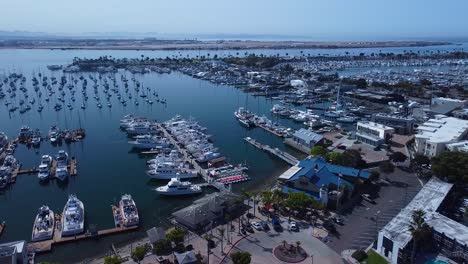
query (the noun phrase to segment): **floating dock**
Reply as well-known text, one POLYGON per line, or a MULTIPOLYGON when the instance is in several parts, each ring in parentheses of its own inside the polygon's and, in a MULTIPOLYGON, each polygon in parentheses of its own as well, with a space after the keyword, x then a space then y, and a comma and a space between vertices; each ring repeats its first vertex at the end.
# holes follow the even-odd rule
MULTIPOLYGON (((56 245, 93 238, 97 238, 110 235, 133 231, 139 228, 137 225, 128 227, 122 226, 117 227, 108 229, 100 230, 94 233, 88 231, 84 234, 73 236, 62 237, 62 229, 61 231, 62 224, 60 216, 57 216, 55 220, 56 221, 55 226, 54 235, 52 239, 37 242, 29 243, 28 248, 30 252, 39 253, 43 253, 50 252, 55 244, 56 245)), ((116 213, 113 205, 113 217, 116 213)))
POLYGON ((262 144, 253 139, 249 137, 244 138, 245 141, 262 150, 263 150, 281 159, 291 165, 296 165, 299 161, 299 160, 290 154, 284 151, 282 151, 277 148, 273 148, 267 145, 262 144))
MULTIPOLYGON (((39 170, 38 168, 27 169, 21 170, 21 164, 12 172, 12 176, 10 181, 11 183, 15 183, 16 182, 16 178, 20 175, 29 174, 36 174, 40 171, 39 170)), ((67 165, 70 176, 75 176, 78 174, 77 167, 77 162, 76 158, 72 158, 69 165, 68 166, 67 165)), ((55 178, 55 174, 57 166, 57 161, 53 159, 50 171, 51 178, 55 178)))

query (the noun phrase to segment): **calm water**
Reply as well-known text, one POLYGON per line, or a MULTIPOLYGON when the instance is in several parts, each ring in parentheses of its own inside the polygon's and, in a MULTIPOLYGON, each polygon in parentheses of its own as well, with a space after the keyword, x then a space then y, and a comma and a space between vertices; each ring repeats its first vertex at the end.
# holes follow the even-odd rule
MULTIPOLYGON (((118 129, 118 122, 124 114, 132 113, 160 120, 166 120, 177 114, 187 117, 192 116, 202 125, 208 128, 208 133, 213 135, 215 145, 228 157, 228 161, 235 164, 245 162, 250 166, 249 174, 253 180, 234 186, 235 191, 245 188, 249 189, 269 183, 287 167, 287 165, 243 142, 243 138, 250 135, 264 143, 283 148, 282 140, 259 129, 247 130, 239 125, 232 113, 240 106, 246 105, 257 114, 269 116, 273 102, 257 97, 251 97, 232 87, 215 85, 177 73, 167 75, 151 74, 134 76, 146 86, 157 91, 160 97, 167 99, 167 107, 160 104, 147 105, 140 97, 140 105, 136 106, 130 100, 126 108, 118 103, 115 95, 111 98, 112 108, 108 109, 102 98, 103 109, 97 108, 93 95, 91 84, 88 80, 88 106, 84 111, 80 108, 82 96, 78 87, 73 111, 66 108, 59 112, 54 112, 55 94, 49 103, 45 102, 43 93, 42 103, 45 107, 41 114, 36 111, 38 102, 34 105, 32 110, 23 115, 18 112, 10 114, 4 104, 4 100, 13 101, 9 98, 4 98, 0 103, 0 130, 6 132, 11 139, 16 136, 21 125, 26 124, 33 128, 39 128, 45 135, 51 125, 56 124, 61 128, 77 128, 80 124, 88 132, 84 141, 55 148, 48 142, 42 142, 40 149, 27 149, 24 145, 18 148, 15 155, 25 168, 37 167, 42 154, 55 154, 61 147, 79 161, 78 176, 71 179, 68 184, 60 185, 54 181, 46 185, 40 185, 35 175, 22 175, 10 189, 0 194, 0 219, 6 220, 8 225, 5 232, 1 238, 2 242, 20 239, 29 239, 35 214, 41 205, 46 204, 56 211, 61 211, 69 193, 76 193, 85 205, 86 223, 95 225, 100 229, 113 227, 113 223, 110 205, 116 202, 123 193, 132 194, 140 211, 143 226, 140 232, 93 241, 56 247, 52 254, 43 255, 41 258, 68 262, 97 254, 107 250, 112 242, 123 242, 143 235, 144 230, 154 225, 167 224, 167 216, 176 209, 190 204, 196 198, 170 199, 162 199, 150 189, 166 183, 162 182, 151 182, 145 172, 146 168, 145 160, 134 153, 129 153, 131 149, 126 135, 118 129), (80 254, 70 254, 78 250, 80 254)), ((24 63, 24 67, 15 66, 16 71, 24 73, 28 79, 26 87, 31 88, 31 73, 41 68, 44 75, 62 75, 43 69, 48 64, 66 62, 68 56, 60 57, 61 51, 13 51, 19 54, 15 63, 24 63), (50 62, 46 58, 47 54, 51 55, 50 62)), ((293 128, 299 126, 287 120, 278 121, 293 128)), ((119 72, 116 76, 116 80, 120 80, 121 73, 131 77, 131 73, 119 72)), ((36 96, 34 91, 29 91, 30 99, 36 96)), ((68 104, 70 96, 68 90, 65 97, 68 104)), ((0 57, 13 56, 7 52, 0 57)), ((1 60, 7 64, 12 61, 1 60)), ((19 98, 12 100, 18 102, 19 98)))
MULTIPOLYGON (((284 149, 281 139, 260 129, 247 130, 239 125, 232 113, 240 106, 246 106, 258 115, 264 115, 286 126, 298 128, 298 124, 271 116, 269 111, 274 103, 262 97, 249 96, 232 87, 212 84, 177 73, 163 75, 155 74, 135 75, 135 78, 167 100, 167 106, 159 104, 148 105, 139 97, 140 105, 136 106, 129 100, 126 108, 118 103, 115 95, 111 98, 112 108, 107 107, 102 95, 103 109, 97 108, 93 95, 92 82, 88 81, 88 106, 84 111, 80 108, 82 96, 78 87, 73 111, 65 107, 59 112, 54 112, 55 94, 50 102, 41 101, 45 107, 42 113, 36 112, 38 101, 32 110, 22 115, 18 112, 10 114, 3 102, 11 98, 0 99, 0 131, 4 131, 11 139, 17 135, 21 125, 28 125, 32 128, 39 128, 44 135, 52 124, 56 124, 61 128, 76 128, 80 125, 86 129, 87 137, 81 142, 54 148, 49 142, 42 142, 40 149, 27 149, 24 145, 18 148, 15 155, 25 168, 36 167, 42 154, 55 154, 61 147, 78 159, 78 176, 71 179, 68 184, 60 185, 54 181, 41 186, 35 175, 22 175, 10 189, 0 193, 0 219, 7 221, 7 228, 0 241, 4 242, 23 239, 30 240, 33 221, 38 208, 45 203, 57 212, 62 210, 68 194, 75 193, 85 204, 86 224, 96 225, 98 229, 114 227, 110 205, 116 202, 124 192, 132 194, 140 211, 142 226, 139 232, 104 238, 97 241, 87 241, 55 247, 52 253, 40 256, 40 260, 50 260, 72 262, 106 252, 112 243, 120 244, 143 236, 145 230, 155 225, 167 225, 167 218, 174 210, 190 204, 195 198, 161 198, 151 190, 165 182, 151 182, 145 172, 145 159, 131 152, 127 136, 118 129, 118 122, 124 114, 132 113, 164 121, 178 114, 188 117, 192 116, 212 134, 215 144, 231 163, 247 162, 252 180, 234 186, 234 192, 242 188, 251 189, 272 183, 278 175, 287 168, 286 164, 245 143, 242 138, 249 136, 267 144, 284 149)), ((180 53, 173 51, 87 51, 33 50, 0 50, 0 75, 15 72, 23 73, 28 78, 26 87, 32 90, 30 79, 33 73, 41 72, 45 75, 61 77, 61 73, 48 71, 45 65, 69 63, 75 56, 93 58, 106 55, 134 58, 141 55, 153 57, 180 56, 208 53, 214 51, 185 51, 180 53)), ((260 51, 251 52, 270 54, 299 54, 298 50, 260 51)), ((326 54, 325 50, 305 50, 307 54, 326 54)), ((126 71, 115 74, 115 80, 120 81, 120 74, 125 74, 129 80, 132 75, 126 71)), ((222 51, 217 54, 235 54, 243 51, 222 51)), ((71 100, 67 89, 66 104, 71 100)), ((35 96, 34 91, 29 91, 30 99, 35 96)), ((328 50, 338 53, 345 50, 328 50)), ((349 50, 354 53, 361 50, 349 50)), ((460 48, 456 46, 447 49, 460 48)), ((288 148, 294 154, 299 154, 288 148)))

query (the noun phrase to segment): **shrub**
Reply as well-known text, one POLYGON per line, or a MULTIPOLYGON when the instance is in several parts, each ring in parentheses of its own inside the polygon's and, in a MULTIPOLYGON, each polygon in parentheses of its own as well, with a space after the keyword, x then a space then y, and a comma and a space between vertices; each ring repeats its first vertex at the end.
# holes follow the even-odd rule
POLYGON ((104 259, 104 264, 119 264, 123 262, 119 256, 106 256, 104 259))
POLYGON ((232 260, 234 264, 250 264, 251 262, 251 254, 248 252, 242 252, 238 251, 240 252, 235 252, 230 254, 231 260, 232 260))
POLYGON ((137 246, 132 253, 132 259, 133 259, 138 262, 144 259, 145 256, 147 252, 147 248, 144 246, 137 246))
POLYGON ((384 161, 380 163, 379 168, 382 172, 386 173, 390 173, 394 172, 395 166, 389 161, 384 161))
POLYGON ((162 240, 157 241, 154 246, 152 252, 157 255, 162 255, 165 253, 169 252, 171 249, 171 242, 165 239, 160 239, 162 240))
POLYGON ((364 261, 368 257, 366 252, 363 250, 358 250, 356 251, 352 254, 352 256, 353 258, 360 262, 364 261))

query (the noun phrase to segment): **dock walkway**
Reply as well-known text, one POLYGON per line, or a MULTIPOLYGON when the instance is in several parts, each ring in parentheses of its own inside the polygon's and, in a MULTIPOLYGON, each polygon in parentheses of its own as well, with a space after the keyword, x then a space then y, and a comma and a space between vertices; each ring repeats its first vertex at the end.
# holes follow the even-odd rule
POLYGON ((159 130, 163 132, 164 137, 170 140, 172 144, 176 147, 179 152, 183 154, 183 158, 185 162, 187 162, 193 166, 195 171, 200 174, 205 181, 210 185, 222 192, 229 192, 229 191, 225 186, 225 185, 220 183, 214 182, 212 178, 208 174, 207 170, 203 169, 196 161, 195 159, 191 158, 189 153, 188 153, 186 149, 182 148, 177 141, 172 135, 165 127, 158 123, 156 126, 159 130))
POLYGON ((282 151, 277 148, 273 148, 268 145, 262 144, 257 141, 256 140, 249 137, 245 137, 244 140, 249 143, 256 147, 269 153, 281 159, 291 165, 296 165, 299 161, 297 158, 288 153, 284 151, 282 151))

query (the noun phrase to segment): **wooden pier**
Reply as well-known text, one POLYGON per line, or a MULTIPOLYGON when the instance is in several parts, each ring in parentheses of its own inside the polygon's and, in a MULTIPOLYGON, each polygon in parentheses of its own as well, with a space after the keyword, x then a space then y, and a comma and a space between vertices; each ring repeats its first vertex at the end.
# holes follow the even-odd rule
MULTIPOLYGON (((39 253, 43 253, 50 252, 53 246, 66 243, 79 241, 94 238, 98 238, 100 237, 128 232, 138 229, 138 225, 128 227, 120 226, 108 229, 100 230, 94 233, 87 231, 86 233, 79 235, 62 237, 62 224, 60 216, 56 216, 55 222, 56 220, 54 234, 52 239, 37 242, 29 243, 28 248, 30 252, 39 253)), ((116 212, 115 211, 113 206, 113 216, 115 217, 116 212)))
POLYGON ((267 145, 262 144, 253 139, 249 137, 244 138, 245 141, 262 150, 263 150, 281 159, 291 165, 296 165, 299 161, 299 160, 290 154, 284 151, 282 151, 277 148, 273 148, 267 145))

